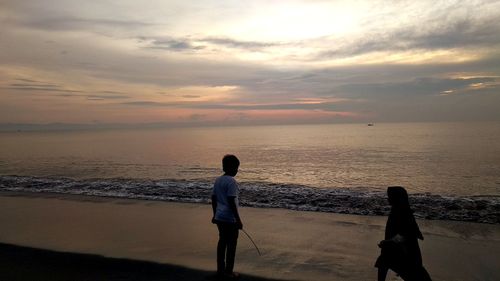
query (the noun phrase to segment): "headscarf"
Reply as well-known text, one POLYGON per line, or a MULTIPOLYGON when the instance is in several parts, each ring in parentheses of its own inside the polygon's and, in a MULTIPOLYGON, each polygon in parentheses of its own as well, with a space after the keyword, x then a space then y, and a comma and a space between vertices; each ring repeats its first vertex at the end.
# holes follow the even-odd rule
POLYGON ((399 186, 389 186, 387 190, 389 201, 392 207, 397 209, 400 211, 411 211, 409 203, 408 194, 406 190, 403 187, 399 186))
MULTIPOLYGON (((390 186, 387 190, 389 201, 392 207, 391 209, 390 220, 392 220, 391 224, 395 223, 394 227, 398 228, 393 231, 401 232, 400 234, 404 234, 412 236, 423 240, 423 236, 417 224, 413 215, 413 212, 410 207, 407 191, 403 187, 399 186, 390 186)), ((392 230, 386 229, 386 231, 393 232, 392 230)), ((386 235, 391 236, 391 234, 386 233, 386 235)))

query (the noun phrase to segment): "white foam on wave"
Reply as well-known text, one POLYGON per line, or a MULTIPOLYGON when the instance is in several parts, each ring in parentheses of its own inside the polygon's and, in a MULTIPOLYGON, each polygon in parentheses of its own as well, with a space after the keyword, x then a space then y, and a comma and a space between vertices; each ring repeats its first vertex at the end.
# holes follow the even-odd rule
MULTIPOLYGON (((157 180, 116 178, 112 179, 101 179, 79 180, 67 178, 47 178, 23 176, 0 176, 0 190, 20 192, 48 192, 94 196, 166 201, 200 203, 209 203, 212 186, 212 182, 208 180, 173 180, 167 179, 157 180)), ((321 188, 290 184, 280 184, 264 182, 243 182, 240 186, 240 201, 243 206, 266 208, 280 208, 304 211, 313 211, 365 215, 387 215, 390 209, 387 203, 385 192, 378 191, 368 188, 345 189, 321 188)), ((417 217, 425 219, 456 220, 500 224, 500 198, 496 196, 477 196, 461 197, 443 196, 427 193, 411 194, 411 203, 417 217)))

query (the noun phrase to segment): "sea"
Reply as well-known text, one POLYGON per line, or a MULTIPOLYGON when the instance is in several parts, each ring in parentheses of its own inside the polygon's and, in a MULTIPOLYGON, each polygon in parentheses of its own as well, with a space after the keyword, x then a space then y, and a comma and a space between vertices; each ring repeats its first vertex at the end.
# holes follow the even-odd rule
POLYGON ((303 211, 331 212, 361 215, 386 215, 390 211, 385 193, 388 186, 403 186, 408 190, 412 206, 418 218, 500 224, 500 123, 405 123, 347 124, 178 128, 152 128, 44 131, 17 131, 0 133, 0 191, 77 194, 81 195, 208 204, 214 179, 222 174, 221 159, 226 154, 234 154, 240 159, 241 165, 236 178, 240 185, 240 205, 261 208, 282 208, 303 211))

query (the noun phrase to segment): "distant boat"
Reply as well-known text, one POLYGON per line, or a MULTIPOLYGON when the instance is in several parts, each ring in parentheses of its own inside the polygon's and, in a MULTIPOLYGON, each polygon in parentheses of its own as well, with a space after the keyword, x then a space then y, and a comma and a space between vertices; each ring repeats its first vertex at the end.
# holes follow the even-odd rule
POLYGON ((374 123, 368 123, 367 126, 374 126, 374 123))

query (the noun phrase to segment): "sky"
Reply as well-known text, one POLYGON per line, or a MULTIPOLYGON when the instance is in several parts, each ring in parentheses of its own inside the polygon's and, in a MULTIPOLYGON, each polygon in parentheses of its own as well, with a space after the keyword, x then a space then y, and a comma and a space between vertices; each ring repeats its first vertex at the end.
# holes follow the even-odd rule
POLYGON ((259 1, 91 0, 87 1, 61 0, 0 0, 0 124, 162 124, 179 126, 381 122, 500 121, 500 1, 355 1, 259 1))

